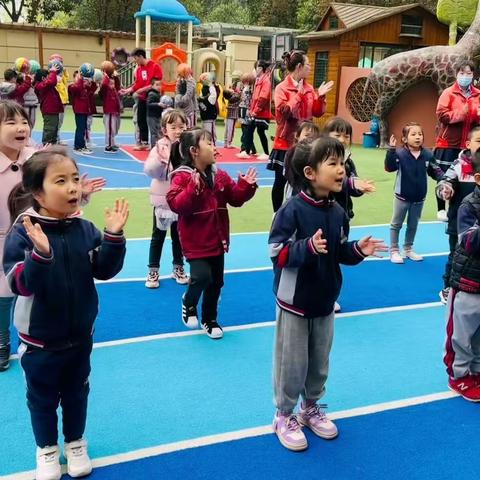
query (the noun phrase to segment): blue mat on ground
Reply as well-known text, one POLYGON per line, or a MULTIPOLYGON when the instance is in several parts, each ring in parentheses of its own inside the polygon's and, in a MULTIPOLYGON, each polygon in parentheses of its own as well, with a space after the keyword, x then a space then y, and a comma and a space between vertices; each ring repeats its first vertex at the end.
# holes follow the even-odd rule
POLYGON ((337 424, 341 432, 339 437, 332 441, 324 441, 307 432, 309 450, 299 453, 290 452, 281 447, 274 434, 197 448, 96 469, 91 478, 104 480, 126 478, 133 480, 158 477, 183 480, 237 479, 242 480, 258 478, 272 479, 313 478, 320 480, 376 480, 380 479, 397 480, 435 480, 475 478, 478 474, 477 447, 475 440, 480 424, 479 407, 458 398, 357 417, 339 420, 337 424))
MULTIPOLYGON (((273 327, 227 332, 222 341, 214 342, 205 335, 178 337, 95 349, 92 356, 91 390, 87 431, 92 458, 97 458, 173 442, 270 424, 273 413, 271 378, 273 327)), ((329 411, 337 411, 446 391, 446 375, 441 361, 444 336, 444 308, 434 307, 415 311, 399 311, 356 317, 337 318, 325 402, 329 404, 329 411)), ((10 370, 1 375, 2 400, 0 407, 3 437, 8 439, 8 456, 1 454, 0 475, 31 469, 34 461, 33 441, 25 399, 25 386, 18 362, 14 361, 10 370)), ((415 423, 408 422, 405 427, 408 432, 414 431, 415 423)))

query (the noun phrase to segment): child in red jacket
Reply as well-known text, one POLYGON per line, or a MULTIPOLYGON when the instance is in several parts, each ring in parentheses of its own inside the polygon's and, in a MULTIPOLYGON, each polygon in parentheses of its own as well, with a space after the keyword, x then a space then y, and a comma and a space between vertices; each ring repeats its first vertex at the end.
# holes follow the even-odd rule
POLYGON ((99 94, 103 102, 103 119, 105 130, 105 147, 104 151, 107 153, 115 153, 120 149, 115 143, 115 137, 118 133, 120 125, 121 102, 119 93, 121 88, 120 80, 115 71, 111 76, 105 74, 101 84, 99 94))
POLYGON ((56 88, 57 80, 57 70, 53 68, 49 71, 41 69, 36 72, 35 77, 35 92, 40 102, 40 108, 43 118, 43 125, 42 144, 56 144, 58 140, 59 120, 59 114, 64 112, 64 108, 60 96, 56 88))
POLYGON ((178 214, 178 230, 183 252, 190 265, 190 282, 187 290, 182 299, 182 321, 189 329, 198 327, 197 306, 200 297, 203 292, 202 317, 202 327, 210 338, 217 339, 222 338, 223 331, 217 320, 217 305, 223 283, 224 265, 224 255, 229 246, 229 222, 227 204, 238 208, 253 197, 256 190, 257 171, 250 167, 245 175, 241 175, 236 184, 225 171, 215 168, 215 149, 211 133, 199 128, 184 131, 180 138, 179 151, 184 164, 172 173, 170 189, 167 194, 167 201, 172 211, 178 214))
POLYGON ((87 118, 91 113, 91 98, 94 94, 97 88, 97 86, 93 79, 83 77, 80 72, 73 83, 69 85, 68 89, 75 117, 76 126, 74 144, 74 151, 81 154, 93 154, 92 150, 86 147, 85 139, 87 127, 87 118))

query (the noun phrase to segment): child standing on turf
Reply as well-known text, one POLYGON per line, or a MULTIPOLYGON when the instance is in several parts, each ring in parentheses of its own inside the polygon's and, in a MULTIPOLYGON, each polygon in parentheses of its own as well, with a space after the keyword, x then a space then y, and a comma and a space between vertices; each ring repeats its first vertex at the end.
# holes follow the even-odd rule
MULTIPOLYGON (((113 210, 106 209, 105 216, 106 228, 102 233, 90 222, 79 218, 78 210, 81 194, 81 180, 76 163, 66 155, 66 151, 59 147, 35 153, 22 167, 22 186, 15 191, 27 195, 32 207, 20 214, 6 238, 3 264, 9 286, 17 297, 14 312, 14 321, 19 333, 19 360, 24 371, 27 387, 27 397, 36 444, 36 480, 54 480, 62 478, 57 427, 57 407, 61 404, 65 442, 64 451, 69 475, 73 477, 88 475, 92 469, 84 436, 89 388, 90 360, 94 324, 98 311, 98 298, 93 279, 108 280, 121 270, 125 254, 125 241, 123 229, 128 217, 128 203, 118 199, 113 210)), ((12 204, 18 203, 14 197, 12 204)))
MULTIPOLYGON (((11 191, 21 180, 21 165, 35 152, 34 148, 27 146, 30 135, 30 129, 28 115, 22 107, 13 101, 0 101, 0 225, 0 258, 2 258, 5 238, 10 225, 10 217, 8 207, 8 197, 11 191)), ((0 372, 5 370, 9 367, 10 345, 10 328, 11 308, 13 301, 13 295, 8 287, 2 266, 0 264, 0 372)))
POLYGON ((180 284, 186 284, 189 280, 185 273, 182 250, 177 229, 177 216, 170 208, 166 200, 166 195, 170 186, 169 174, 179 166, 178 159, 172 153, 172 145, 177 144, 182 133, 186 129, 187 119, 183 112, 179 110, 171 110, 163 114, 161 121, 161 127, 163 136, 151 150, 145 163, 144 172, 152 178, 150 192, 151 203, 153 207, 153 226, 149 254, 149 271, 145 285, 148 288, 159 288, 159 269, 162 250, 168 228, 169 228, 172 242, 173 262, 173 268, 172 277, 180 284))
POLYGON ((394 189, 394 204, 390 230, 390 257, 392 263, 400 264, 404 263, 403 257, 409 258, 413 261, 422 261, 423 257, 414 252, 413 248, 416 232, 423 208, 424 202, 427 192, 427 174, 436 180, 442 179, 443 173, 436 163, 431 151, 423 147, 424 136, 422 127, 418 123, 410 122, 402 129, 402 148, 396 148, 396 138, 392 135, 390 139, 390 149, 386 152, 385 163, 385 171, 390 172, 398 171, 394 189), (399 248, 399 232, 408 213, 403 256, 400 253, 399 248))
POLYGON ((480 125, 470 130, 466 142, 466 149, 461 151, 458 159, 451 165, 438 184, 436 191, 438 197, 449 201, 448 220, 446 232, 449 237, 449 244, 450 250, 443 277, 444 285, 443 289, 439 292, 440 300, 446 305, 450 286, 449 280, 452 266, 453 254, 458 242, 457 215, 458 209, 463 199, 473 191, 475 187, 474 172, 472 162, 472 158, 480 148, 480 125))
POLYGON ((99 94, 102 99, 103 105, 103 119, 105 131, 105 153, 114 153, 118 152, 119 148, 116 144, 115 139, 120 127, 121 101, 119 91, 120 93, 121 87, 120 80, 117 73, 114 72, 110 75, 105 73, 101 84, 99 94))
POLYGON ((182 299, 182 321, 189 329, 198 327, 197 305, 203 292, 202 317, 202 327, 210 338, 217 339, 222 338, 223 331, 217 320, 217 305, 223 283, 224 265, 224 255, 229 249, 229 222, 227 204, 238 208, 254 196, 256 189, 256 170, 251 168, 235 183, 226 172, 215 167, 215 148, 210 133, 200 128, 195 128, 182 133, 180 140, 180 154, 185 164, 172 173, 171 187, 167 194, 167 201, 171 209, 179 215, 178 224, 180 239, 184 254, 190 265, 190 280, 188 288, 182 299))
POLYGON ((344 184, 341 192, 335 194, 335 199, 346 212, 349 219, 354 218, 353 203, 351 197, 359 197, 366 193, 372 193, 376 191, 374 182, 360 179, 358 176, 357 169, 352 158, 351 152, 352 130, 352 125, 347 121, 340 117, 333 117, 324 125, 324 132, 330 137, 335 138, 341 142, 345 150, 345 166, 346 174, 344 184))
POLYGON ((480 403, 480 317, 479 313, 480 309, 480 152, 476 151, 472 158, 473 174, 475 186, 473 192, 464 198, 458 210, 458 243, 455 249, 450 277, 450 289, 447 306, 447 335, 444 360, 449 378, 448 387, 467 400, 480 403))
POLYGON ((293 171, 302 187, 300 193, 284 204, 276 213, 269 238, 269 243, 274 269, 274 290, 276 297, 276 331, 274 361, 274 392, 277 411, 272 425, 282 445, 291 450, 305 450, 308 445, 301 426, 306 426, 322 438, 330 439, 338 436, 337 427, 327 418, 323 409, 317 402, 324 394, 328 374, 329 356, 333 338, 334 320, 334 304, 340 292, 342 281, 340 264, 356 265, 368 256, 387 250, 382 241, 366 237, 358 241, 348 242, 349 220, 343 209, 335 202, 332 194, 341 191, 345 175, 344 148, 337 140, 326 137, 311 142, 298 144, 292 164, 293 171), (300 395, 302 399, 298 416, 293 413, 300 395))

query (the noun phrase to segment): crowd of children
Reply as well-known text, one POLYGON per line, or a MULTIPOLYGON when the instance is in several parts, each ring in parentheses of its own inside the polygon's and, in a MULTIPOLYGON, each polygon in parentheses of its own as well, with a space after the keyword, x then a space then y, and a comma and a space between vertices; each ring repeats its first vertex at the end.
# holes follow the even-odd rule
POLYGON ((162 73, 141 49, 136 49, 137 79, 133 86, 124 90, 111 62, 104 62, 102 77, 95 82, 93 65, 83 63, 67 88, 68 74, 59 55, 51 57, 48 69, 38 69, 33 75, 6 70, 0 92, 0 182, 0 238, 0 371, 8 369, 10 352, 10 321, 12 310, 20 341, 19 358, 26 377, 28 406, 37 447, 37 480, 53 480, 61 477, 56 410, 61 403, 68 473, 73 477, 88 475, 92 469, 84 433, 86 422, 93 326, 99 306, 93 279, 107 280, 121 271, 126 249, 123 231, 130 211, 126 201, 117 200, 113 209, 106 209, 104 232, 80 217, 79 206, 104 185, 104 180, 81 177, 76 162, 58 144, 67 91, 75 116, 74 152, 92 154, 87 142, 97 89, 103 105, 106 153, 116 153, 123 95, 135 94, 139 134, 137 150, 150 150, 143 169, 151 179, 152 231, 145 287, 158 289, 160 258, 168 229, 172 240, 174 280, 187 287, 181 298, 181 319, 186 328, 202 327, 210 338, 221 339, 224 331, 218 318, 218 302, 224 282, 224 255, 230 249, 228 206, 239 207, 252 198, 257 190, 257 171, 251 167, 235 181, 216 164, 216 122, 222 101, 227 101, 224 146, 232 147, 238 119, 242 128, 240 159, 255 153, 254 134, 257 130, 268 167, 276 173, 271 197, 274 215, 268 241, 273 264, 276 317, 273 371, 275 411, 273 428, 282 446, 296 451, 308 448, 303 426, 325 440, 335 438, 339 432, 318 402, 324 394, 333 339, 335 312, 341 309, 337 302, 342 284, 341 264, 354 265, 389 250, 391 263, 424 259, 412 249, 427 192, 427 174, 437 180, 436 196, 448 202, 448 230, 450 250, 440 299, 447 304, 446 362, 449 387, 470 401, 480 401, 479 317, 476 309, 480 291, 480 126, 472 126, 457 160, 444 172, 430 151, 424 147, 423 127, 414 121, 404 126, 400 146, 393 135, 385 159, 385 171, 396 172, 389 249, 382 240, 367 236, 355 242, 348 239, 354 206, 352 198, 376 191, 374 182, 360 178, 351 153, 352 125, 340 117, 330 118, 321 129, 311 121, 325 112, 325 97, 334 85, 331 81, 315 90, 307 81, 311 68, 305 52, 295 50, 284 56, 288 76, 275 88, 273 97, 277 129, 271 153, 266 135, 271 117, 272 87, 268 64, 259 60, 254 74, 234 75, 232 85, 222 90, 210 73, 201 74, 199 95, 189 66, 180 64, 174 98, 162 92, 162 73), (37 103, 43 116, 42 148, 29 147, 37 103), (403 253, 399 246, 399 233, 406 218, 407 224, 403 253), (184 270, 184 257, 189 264, 189 276, 184 270), (203 128, 195 127, 198 114, 203 128), (201 316, 197 310, 202 296, 201 316))

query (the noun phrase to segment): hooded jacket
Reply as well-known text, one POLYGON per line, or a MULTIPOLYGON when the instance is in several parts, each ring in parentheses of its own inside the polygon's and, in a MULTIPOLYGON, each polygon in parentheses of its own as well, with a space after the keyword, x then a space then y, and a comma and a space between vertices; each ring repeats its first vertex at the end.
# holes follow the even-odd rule
POLYGON ((42 114, 49 115, 55 115, 63 112, 64 108, 59 94, 55 87, 57 83, 57 73, 52 70, 44 80, 35 84, 35 92, 37 95, 40 102, 40 107, 42 114))
POLYGON ((18 331, 21 341, 31 346, 48 350, 60 350, 91 341, 94 327, 94 322, 98 312, 98 297, 93 279, 106 280, 116 275, 122 269, 125 253, 125 239, 122 233, 114 234, 106 231, 102 233, 90 222, 74 216, 61 220, 42 216, 30 208, 16 220, 6 239, 3 263, 9 285, 13 293, 18 296, 14 310, 14 323, 18 331), (47 236, 50 244, 50 255, 45 255, 35 250, 21 221, 24 215, 28 215, 34 224, 39 223, 47 236))

